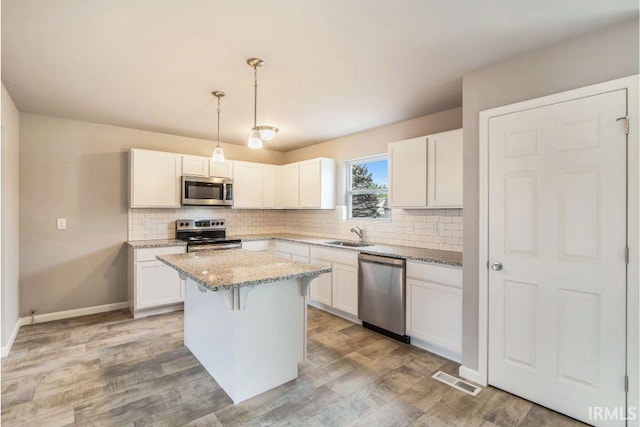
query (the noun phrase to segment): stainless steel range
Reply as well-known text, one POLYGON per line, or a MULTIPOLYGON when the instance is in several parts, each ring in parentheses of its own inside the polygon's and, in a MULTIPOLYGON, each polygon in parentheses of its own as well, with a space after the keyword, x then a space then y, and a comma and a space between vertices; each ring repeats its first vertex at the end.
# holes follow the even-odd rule
POLYGON ((183 219, 176 221, 176 235, 177 239, 187 242, 187 252, 192 252, 208 250, 215 250, 238 249, 242 248, 241 241, 237 239, 226 239, 226 228, 224 219, 183 219))

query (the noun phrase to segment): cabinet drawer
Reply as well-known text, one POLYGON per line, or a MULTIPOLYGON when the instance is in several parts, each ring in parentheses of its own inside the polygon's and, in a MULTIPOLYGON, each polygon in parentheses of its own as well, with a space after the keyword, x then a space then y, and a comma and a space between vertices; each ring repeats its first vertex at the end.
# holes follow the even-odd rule
POLYGON ((358 252, 343 250, 330 249, 328 248, 314 246, 310 248, 311 259, 317 259, 344 264, 348 265, 357 266, 358 262, 358 252))
POLYGON ((150 248, 136 249, 135 252, 135 262, 148 261, 157 261, 156 256, 160 255, 175 254, 186 253, 186 246, 173 246, 169 247, 150 248))
POLYGON ((283 252, 304 257, 309 257, 309 245, 291 243, 287 242, 277 241, 275 243, 275 250, 278 252, 283 252))
POLYGON ((462 288, 463 273, 461 267, 453 266, 447 266, 435 265, 431 263, 425 263, 413 261, 407 261, 406 270, 406 276, 417 279, 440 283, 455 287, 462 288))
POLYGON ((242 249, 248 250, 251 251, 268 251, 269 249, 269 241, 267 240, 261 240, 257 241, 246 241, 242 242, 242 249))

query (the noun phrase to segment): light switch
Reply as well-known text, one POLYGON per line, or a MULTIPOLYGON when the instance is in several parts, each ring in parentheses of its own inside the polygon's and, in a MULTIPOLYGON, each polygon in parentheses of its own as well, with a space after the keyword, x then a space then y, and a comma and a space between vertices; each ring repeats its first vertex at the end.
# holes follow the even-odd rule
POLYGON ((58 218, 57 221, 57 229, 60 230, 65 230, 67 227, 67 223, 66 218, 58 218))

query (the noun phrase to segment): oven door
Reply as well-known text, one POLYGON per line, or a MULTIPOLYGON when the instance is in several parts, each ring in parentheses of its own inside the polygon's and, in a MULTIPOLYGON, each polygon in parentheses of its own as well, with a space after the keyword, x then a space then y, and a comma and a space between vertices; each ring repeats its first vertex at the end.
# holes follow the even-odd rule
POLYGON ((241 249, 243 244, 239 243, 224 243, 222 244, 216 244, 194 245, 189 245, 186 252, 195 252, 216 250, 220 250, 241 249))
POLYGON ((231 190, 232 180, 227 178, 182 176, 182 205, 207 206, 230 206, 232 203, 231 190))

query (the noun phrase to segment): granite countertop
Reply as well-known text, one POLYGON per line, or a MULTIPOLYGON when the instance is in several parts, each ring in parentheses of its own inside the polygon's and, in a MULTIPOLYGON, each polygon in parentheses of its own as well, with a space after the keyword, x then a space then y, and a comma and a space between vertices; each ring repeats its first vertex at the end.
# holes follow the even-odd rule
POLYGON ((213 291, 250 286, 284 280, 315 276, 332 271, 330 267, 285 260, 263 252, 255 252, 239 249, 226 251, 202 251, 190 253, 157 256, 158 259, 199 284, 213 291))
POLYGON ((372 244, 372 246, 360 247, 345 247, 326 244, 327 241, 339 240, 334 238, 324 238, 320 237, 295 234, 264 234, 262 235, 248 235, 228 236, 228 238, 237 239, 244 241, 267 240, 274 239, 315 245, 335 249, 359 252, 367 254, 385 256, 433 263, 461 267, 462 265, 462 253, 458 252, 404 246, 380 244, 372 244))
POLYGON ((152 248, 162 247, 181 246, 186 246, 187 243, 185 241, 174 239, 159 239, 157 240, 147 240, 131 241, 127 241, 128 245, 135 249, 152 248))

